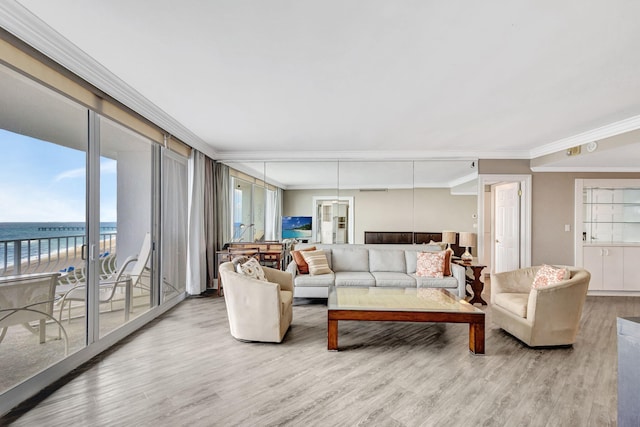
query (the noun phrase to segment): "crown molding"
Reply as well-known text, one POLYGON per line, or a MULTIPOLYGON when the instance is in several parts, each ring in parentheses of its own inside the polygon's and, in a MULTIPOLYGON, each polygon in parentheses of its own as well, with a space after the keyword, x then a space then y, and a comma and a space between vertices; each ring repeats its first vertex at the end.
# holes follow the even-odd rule
POLYGON ((569 148, 615 136, 628 132, 640 129, 640 116, 635 116, 597 128, 572 136, 558 140, 531 150, 528 158, 532 159, 565 150, 569 148))
POLYGON ((595 172, 593 173, 602 172, 612 173, 631 172, 640 172, 640 166, 636 167, 627 166, 613 167, 577 167, 555 166, 539 166, 530 168, 534 172, 595 172))
POLYGON ((53 29, 23 6, 14 0, 5 0, 0 3, 0 26, 7 31, 100 90, 152 122, 185 143, 201 151, 211 157, 216 159, 217 153, 211 146, 114 74, 90 56, 53 29))
POLYGON ((267 161, 271 160, 284 162, 289 161, 302 161, 306 160, 321 161, 334 161, 341 160, 348 161, 357 160, 414 161, 423 160, 467 160, 471 161, 481 159, 529 159, 528 152, 517 151, 511 152, 502 151, 490 152, 450 151, 401 151, 397 150, 371 151, 310 151, 292 150, 290 151, 217 151, 218 159, 222 161, 267 161))

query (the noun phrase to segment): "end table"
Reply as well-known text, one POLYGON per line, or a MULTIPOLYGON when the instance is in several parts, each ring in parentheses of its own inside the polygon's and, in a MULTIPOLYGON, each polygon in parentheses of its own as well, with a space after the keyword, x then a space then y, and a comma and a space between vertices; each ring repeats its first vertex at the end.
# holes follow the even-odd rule
POLYGON ((481 295, 484 287, 484 283, 480 279, 482 271, 486 266, 478 263, 475 259, 471 261, 464 261, 460 259, 456 259, 451 262, 472 270, 474 279, 466 278, 466 283, 469 284, 473 292, 473 296, 469 302, 471 304, 479 303, 483 305, 487 305, 487 301, 483 300, 481 295))

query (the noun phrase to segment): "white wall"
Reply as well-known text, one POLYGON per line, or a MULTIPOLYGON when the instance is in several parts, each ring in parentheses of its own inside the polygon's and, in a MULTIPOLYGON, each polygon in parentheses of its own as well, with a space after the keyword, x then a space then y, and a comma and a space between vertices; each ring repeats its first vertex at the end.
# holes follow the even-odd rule
MULTIPOLYGON (((477 208, 477 196, 453 196, 448 189, 408 189, 406 190, 392 190, 377 192, 363 192, 356 190, 340 190, 339 195, 354 197, 355 230, 355 243, 364 243, 364 231, 409 231, 440 232, 444 230, 467 231, 476 231, 474 218, 477 208)), ((337 195, 337 190, 285 190, 283 201, 283 216, 312 216, 313 205, 312 200, 313 196, 324 196, 337 195)))

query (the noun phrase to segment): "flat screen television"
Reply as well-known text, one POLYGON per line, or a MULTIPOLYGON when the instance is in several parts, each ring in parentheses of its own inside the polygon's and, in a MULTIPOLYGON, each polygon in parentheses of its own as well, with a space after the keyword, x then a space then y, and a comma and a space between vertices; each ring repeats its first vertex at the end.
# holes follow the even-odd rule
POLYGON ((282 238, 285 239, 310 240, 312 236, 312 217, 308 216, 282 216, 282 238))

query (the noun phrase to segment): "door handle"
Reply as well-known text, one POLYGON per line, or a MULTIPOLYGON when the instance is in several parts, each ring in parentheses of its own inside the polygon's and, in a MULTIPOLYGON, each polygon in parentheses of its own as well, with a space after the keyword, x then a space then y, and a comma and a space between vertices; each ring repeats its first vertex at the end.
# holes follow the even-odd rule
POLYGON ((81 247, 81 258, 83 261, 87 259, 86 251, 87 249, 87 245, 85 244, 84 243, 81 247))

